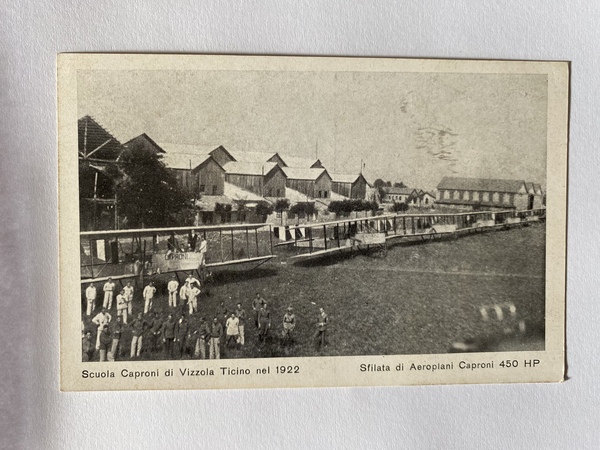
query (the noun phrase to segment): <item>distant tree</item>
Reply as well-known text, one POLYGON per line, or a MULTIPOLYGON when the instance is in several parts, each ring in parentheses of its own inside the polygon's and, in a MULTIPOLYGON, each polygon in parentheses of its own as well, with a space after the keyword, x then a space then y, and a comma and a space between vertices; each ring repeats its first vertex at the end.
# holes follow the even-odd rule
POLYGON ((256 207, 256 214, 261 218, 263 222, 265 221, 267 216, 273 213, 273 206, 265 202, 259 202, 256 207))
POLYGON ((290 208, 290 203, 289 199, 285 198, 281 199, 278 199, 275 204, 274 206, 274 210, 280 213, 290 208))
POLYGON ((301 216, 306 215, 313 215, 316 211, 314 203, 310 202, 300 202, 293 205, 289 210, 289 215, 297 215, 301 216))
POLYGON ((116 188, 118 200, 118 211, 126 228, 160 227, 190 225, 189 221, 193 219, 193 205, 189 193, 179 187, 176 179, 168 170, 162 162, 158 153, 142 147, 125 149, 121 154, 120 161, 120 166, 122 177, 116 188))
POLYGON ((383 180, 379 178, 373 182, 373 186, 377 188, 384 187, 386 186, 386 182, 383 180))
POLYGON ((353 199, 348 199, 341 201, 334 201, 330 203, 328 207, 328 211, 336 214, 347 215, 352 212, 361 211, 369 211, 376 212, 379 208, 376 202, 371 202, 363 200, 353 199))
POLYGON ((406 185, 402 182, 394 182, 393 185, 393 187, 400 188, 406 188, 406 185))
POLYGON ((387 187, 392 187, 392 183, 391 181, 387 181, 386 184, 387 187))
POLYGON ((394 202, 394 203, 391 208, 392 211, 395 212, 404 212, 408 210, 409 208, 407 204, 403 202, 394 202))

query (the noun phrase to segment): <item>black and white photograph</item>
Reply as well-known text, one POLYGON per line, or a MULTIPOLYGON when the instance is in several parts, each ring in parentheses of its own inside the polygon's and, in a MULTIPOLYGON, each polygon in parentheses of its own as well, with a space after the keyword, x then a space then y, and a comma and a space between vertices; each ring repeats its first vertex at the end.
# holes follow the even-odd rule
POLYGON ((564 243, 566 207, 566 99, 568 71, 565 63, 232 57, 89 55, 76 65, 78 55, 63 55, 70 85, 58 83, 61 174, 61 241, 69 240, 69 259, 61 255, 62 358, 78 358, 77 382, 115 378, 138 382, 190 374, 223 379, 214 386, 224 386, 234 376, 289 375, 285 385, 315 385, 319 366, 347 362, 357 370, 344 376, 379 374, 388 378, 351 384, 419 384, 417 374, 443 384, 445 375, 455 382, 492 381, 503 368, 507 376, 543 364, 559 382, 562 364, 564 292, 556 291, 549 306, 548 270, 564 268, 564 247, 548 251, 550 228, 564 243))

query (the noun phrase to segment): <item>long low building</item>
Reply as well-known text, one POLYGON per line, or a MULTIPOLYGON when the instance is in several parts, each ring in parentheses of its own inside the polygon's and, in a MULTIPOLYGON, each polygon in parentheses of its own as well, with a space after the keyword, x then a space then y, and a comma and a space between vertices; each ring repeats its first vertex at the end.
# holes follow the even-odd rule
MULTIPOLYGON (((492 179, 476 178, 444 177, 437 187, 438 194, 436 205, 441 207, 470 210, 487 209, 515 209, 520 210, 542 208, 542 195, 536 193, 532 183, 532 189, 529 189, 527 183, 523 180, 492 179)), ((537 184, 540 194, 541 186, 537 184)))

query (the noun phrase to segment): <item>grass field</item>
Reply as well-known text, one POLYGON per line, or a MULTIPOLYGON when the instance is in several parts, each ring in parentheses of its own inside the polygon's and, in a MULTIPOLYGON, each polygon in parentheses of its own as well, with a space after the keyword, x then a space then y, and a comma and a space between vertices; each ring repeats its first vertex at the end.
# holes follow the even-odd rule
MULTIPOLYGON (((339 356, 381 354, 431 354, 448 352, 452 342, 466 338, 491 341, 502 335, 502 328, 496 323, 482 321, 480 307, 509 302, 515 304, 519 318, 526 321, 528 331, 525 339, 498 340, 496 348, 504 350, 543 350, 544 317, 545 227, 540 225, 503 231, 495 231, 448 240, 422 244, 399 244, 389 248, 385 257, 375 257, 364 254, 325 259, 302 265, 293 265, 286 257, 286 251, 282 249, 280 257, 252 271, 224 270, 216 274, 210 297, 203 295, 199 301, 200 314, 211 318, 222 300, 230 310, 240 301, 249 316, 246 326, 246 345, 241 349, 225 349, 224 358, 240 358, 294 356, 339 356), (259 343, 252 319, 251 300, 257 292, 270 303, 272 322, 271 339, 266 343, 259 343), (279 341, 282 318, 288 306, 293 306, 297 320, 295 345, 283 347, 279 341), (313 340, 319 307, 323 307, 329 316, 328 345, 323 349, 316 349, 313 340)), ((153 303, 163 317, 167 312, 167 298, 162 294, 153 303)), ((147 353, 143 359, 162 359, 162 354, 147 353)), ((127 334, 123 337, 124 349, 127 355, 130 339, 127 334)), ((139 298, 134 305, 134 314, 143 307, 139 298)))

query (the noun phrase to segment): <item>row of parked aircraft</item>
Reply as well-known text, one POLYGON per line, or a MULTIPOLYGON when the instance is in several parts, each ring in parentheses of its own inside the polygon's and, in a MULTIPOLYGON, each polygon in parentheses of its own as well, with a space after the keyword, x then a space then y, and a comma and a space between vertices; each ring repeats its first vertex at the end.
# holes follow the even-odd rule
POLYGON ((390 240, 431 240, 448 236, 457 237, 463 234, 479 232, 496 228, 507 228, 525 225, 545 219, 545 210, 540 210, 418 214, 414 215, 392 214, 281 227, 263 223, 169 228, 95 231, 80 233, 81 265, 81 282, 100 282, 108 279, 121 280, 167 273, 180 273, 238 265, 248 265, 256 267, 276 257, 273 248, 284 246, 293 249, 290 260, 294 262, 323 257, 330 254, 374 249, 384 250, 390 240))

